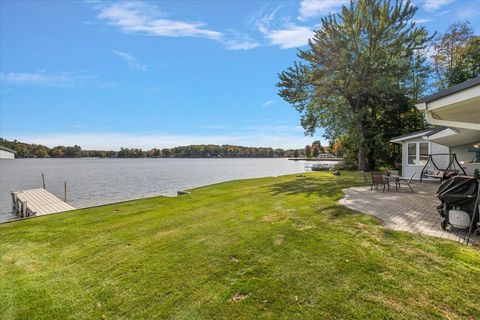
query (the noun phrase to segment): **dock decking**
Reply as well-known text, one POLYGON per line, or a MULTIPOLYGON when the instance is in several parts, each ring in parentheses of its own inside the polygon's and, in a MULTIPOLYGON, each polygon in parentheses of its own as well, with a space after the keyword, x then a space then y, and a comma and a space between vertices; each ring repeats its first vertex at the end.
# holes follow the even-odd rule
POLYGON ((13 213, 20 217, 24 217, 44 215, 49 214, 73 210, 76 208, 61 200, 46 190, 39 188, 40 189, 35 189, 13 192, 11 192, 13 204, 13 213))

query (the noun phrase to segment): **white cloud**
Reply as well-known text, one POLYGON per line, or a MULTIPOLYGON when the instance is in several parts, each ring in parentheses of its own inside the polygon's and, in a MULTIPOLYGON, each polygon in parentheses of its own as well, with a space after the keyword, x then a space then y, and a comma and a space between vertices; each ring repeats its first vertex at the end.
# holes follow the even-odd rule
POLYGON ((108 132, 74 133, 38 134, 32 135, 6 136, 7 139, 15 139, 32 143, 46 145, 50 147, 61 145, 70 145, 79 144, 83 149, 112 150, 118 150, 122 147, 135 148, 141 148, 145 150, 149 150, 153 148, 173 147, 182 145, 201 144, 229 144, 259 147, 288 148, 301 148, 307 144, 310 144, 314 138, 303 135, 302 131, 296 129, 292 131, 287 128, 279 127, 271 132, 260 130, 247 130, 238 134, 210 135, 182 135, 154 133, 128 133, 108 132))
POLYGON ((349 0, 303 0, 300 5, 299 14, 300 12, 298 19, 303 21, 315 17, 328 14, 335 11, 343 5, 349 3, 349 0))
POLYGON ((264 102, 262 106, 265 107, 267 107, 273 104, 274 103, 276 102, 273 100, 269 100, 265 102, 264 102))
POLYGON ((425 10, 430 11, 438 10, 440 8, 455 1, 456 0, 425 0, 423 6, 425 10))
POLYGON ((113 52, 124 60, 128 65, 131 69, 133 69, 141 71, 145 71, 147 70, 147 66, 138 62, 137 59, 130 54, 128 53, 116 50, 113 51, 113 52))
POLYGON ((51 87, 81 87, 86 83, 96 79, 98 77, 91 75, 78 74, 70 73, 52 74, 48 74, 44 71, 40 71, 33 73, 14 73, 16 72, 6 73, 0 72, 0 82, 11 85, 27 85, 51 87))
POLYGON ((255 48, 261 45, 257 42, 253 40, 232 39, 230 39, 224 41, 225 47, 226 49, 231 50, 247 50, 255 48))
POLYGON ((308 41, 315 33, 309 27, 301 26, 287 22, 279 26, 272 27, 276 20, 275 16, 280 7, 278 7, 269 14, 263 14, 264 7, 255 15, 255 24, 260 32, 268 40, 271 45, 276 45, 283 49, 286 49, 300 47, 306 45, 308 41))
POLYGON ((231 30, 226 33, 213 30, 206 28, 206 24, 202 22, 191 22, 178 20, 166 19, 162 13, 155 6, 139 1, 127 1, 106 5, 97 4, 95 7, 99 11, 97 18, 105 20, 111 25, 115 26, 124 32, 134 34, 139 34, 162 37, 196 37, 209 39, 221 42, 227 50, 246 50, 258 47, 260 44, 249 36, 231 30))
POLYGON ((425 24, 430 22, 433 21, 432 19, 422 18, 418 19, 416 19, 411 22, 415 22, 417 24, 425 24))
POLYGON ((450 10, 445 10, 443 11, 442 11, 438 13, 435 14, 436 17, 442 16, 446 14, 450 13, 450 10))
POLYGON ((98 18, 107 20, 109 24, 113 25, 125 32, 132 33, 137 33, 155 36, 174 37, 198 37, 216 40, 221 40, 224 35, 220 32, 204 28, 206 24, 201 22, 189 22, 177 20, 164 19, 155 7, 139 1, 127 1, 104 6, 98 6, 99 10, 98 18))
POLYGON ((433 45, 429 45, 424 51, 426 57, 429 62, 432 63, 434 62, 433 56, 435 55, 435 50, 433 45))
POLYGON ((308 39, 313 38, 314 32, 310 28, 301 26, 293 25, 289 25, 283 29, 273 30, 269 30, 269 32, 265 33, 265 37, 269 39, 271 44, 276 45, 283 49, 294 48, 303 46, 307 44, 308 39))
POLYGON ((255 48, 259 46, 260 45, 256 42, 252 42, 239 40, 229 40, 225 42, 226 49, 231 50, 247 50, 255 48))
POLYGON ((274 22, 276 14, 281 7, 277 7, 269 14, 264 14, 266 7, 267 6, 263 6, 257 13, 252 16, 251 22, 255 24, 260 32, 265 34, 269 32, 269 29, 270 25, 274 22))
POLYGON ((248 34, 238 32, 234 30, 228 30, 228 34, 223 41, 226 49, 231 50, 247 50, 255 48, 261 45, 248 34))

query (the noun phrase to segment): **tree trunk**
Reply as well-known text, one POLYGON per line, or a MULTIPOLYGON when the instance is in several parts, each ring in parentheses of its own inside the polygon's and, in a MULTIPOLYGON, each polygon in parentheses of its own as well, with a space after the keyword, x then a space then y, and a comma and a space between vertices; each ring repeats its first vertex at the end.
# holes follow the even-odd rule
POLYGON ((361 143, 358 150, 358 169, 362 171, 367 171, 366 160, 363 144, 364 143, 361 143))
POLYGON ((376 165, 374 151, 370 148, 369 152, 368 153, 368 159, 367 168, 370 170, 374 170, 376 169, 376 165))
POLYGON ((364 124, 362 120, 363 119, 358 119, 357 122, 357 126, 359 134, 359 138, 358 159, 358 169, 362 171, 368 171, 369 167, 367 162, 365 148, 365 135, 364 124))
POLYGON ((363 108, 362 107, 362 97, 357 97, 357 99, 350 99, 349 101, 353 112, 356 113, 356 120, 355 120, 358 132, 359 137, 358 148, 358 169, 362 171, 369 171, 368 163, 366 158, 365 137, 365 124, 363 120, 363 116, 361 112, 363 108))

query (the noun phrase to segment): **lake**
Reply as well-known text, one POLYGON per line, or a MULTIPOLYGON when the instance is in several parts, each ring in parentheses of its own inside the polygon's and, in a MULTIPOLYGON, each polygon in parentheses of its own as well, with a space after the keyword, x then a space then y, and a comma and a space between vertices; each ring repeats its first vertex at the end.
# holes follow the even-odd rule
POLYGON ((80 208, 159 195, 176 195, 177 190, 183 190, 230 180, 274 176, 305 172, 305 161, 290 161, 286 159, 109 159, 81 158, 79 159, 28 159, 0 160, 0 221, 12 219, 10 190, 23 190, 42 187, 41 173, 45 173, 46 189, 61 199, 64 197, 64 181, 67 181, 67 200, 73 207, 80 208))

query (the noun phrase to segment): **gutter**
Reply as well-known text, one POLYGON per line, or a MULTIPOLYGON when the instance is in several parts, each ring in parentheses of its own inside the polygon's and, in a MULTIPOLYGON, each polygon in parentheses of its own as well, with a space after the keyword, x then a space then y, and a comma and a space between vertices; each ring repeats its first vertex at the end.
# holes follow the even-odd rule
POLYGON ((428 105, 425 101, 425 103, 420 103, 415 105, 418 110, 420 111, 424 111, 426 119, 430 124, 441 126, 468 129, 480 131, 480 124, 463 122, 453 121, 438 119, 435 116, 433 112, 428 109, 428 105))

